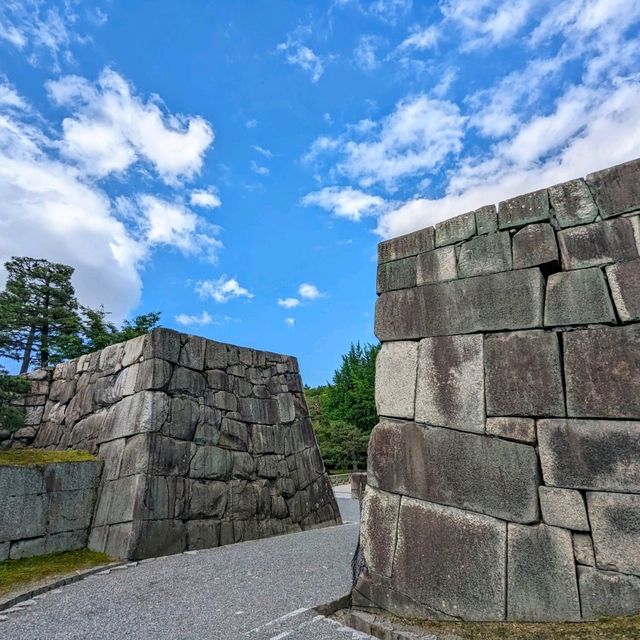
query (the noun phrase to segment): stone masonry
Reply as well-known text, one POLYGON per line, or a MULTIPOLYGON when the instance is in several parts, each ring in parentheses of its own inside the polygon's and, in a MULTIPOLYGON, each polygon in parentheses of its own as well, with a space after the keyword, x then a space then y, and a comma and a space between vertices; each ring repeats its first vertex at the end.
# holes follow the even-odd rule
MULTIPOLYGON (((209 547, 340 523, 339 511, 314 437, 296 358, 227 345, 165 329, 157 329, 149 334, 57 366, 51 371, 34 372, 31 395, 26 399, 28 445, 52 449, 83 449, 95 454, 104 464, 88 546, 116 557, 138 559, 209 547)), ((19 444, 25 445, 24 429, 19 444)))
POLYGON ((380 421, 369 440, 368 485, 364 498, 361 540, 364 565, 353 592, 354 606, 383 608, 397 615, 422 618, 500 621, 575 621, 640 612, 640 159, 475 211, 379 245, 378 292, 375 327, 382 346, 377 362, 376 399, 380 421))

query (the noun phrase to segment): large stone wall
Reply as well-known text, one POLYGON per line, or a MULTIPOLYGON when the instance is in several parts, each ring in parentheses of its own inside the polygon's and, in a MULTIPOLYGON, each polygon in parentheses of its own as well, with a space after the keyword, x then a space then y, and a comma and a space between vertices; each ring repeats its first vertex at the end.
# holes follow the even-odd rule
POLYGON ((0 560, 15 559, 84 548, 87 544, 102 467, 101 461, 84 461, 22 466, 0 465, 0 560))
POLYGON ((378 294, 375 328, 383 344, 377 361, 376 398, 380 421, 371 436, 361 535, 364 564, 352 597, 357 606, 378 606, 400 615, 445 619, 531 621, 578 620, 640 612, 640 160, 483 208, 379 245, 378 294))
POLYGON ((136 559, 210 547, 339 523, 339 512, 312 430, 296 358, 232 346, 159 328, 150 334, 59 365, 50 372, 34 372, 32 395, 26 399, 28 432, 23 431, 17 444, 56 449, 85 449, 105 462, 89 543, 90 548, 115 556, 136 559))

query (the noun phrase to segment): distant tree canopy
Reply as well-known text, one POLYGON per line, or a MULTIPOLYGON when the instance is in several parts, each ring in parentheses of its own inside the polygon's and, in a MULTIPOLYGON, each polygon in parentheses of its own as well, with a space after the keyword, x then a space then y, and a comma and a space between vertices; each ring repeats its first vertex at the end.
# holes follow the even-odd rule
POLYGON ((26 373, 31 365, 44 368, 57 362, 97 350, 112 344, 145 334, 158 324, 161 313, 153 312, 138 316, 132 321, 125 321, 120 328, 107 320, 108 313, 103 309, 90 309, 79 304, 71 280, 75 269, 67 265, 26 257, 15 257, 5 263, 7 278, 5 290, 0 293, 0 357, 20 361, 20 374, 26 373))
POLYGON ((16 376, 10 376, 4 368, 0 366, 0 429, 7 430, 12 433, 22 427, 24 422, 24 415, 22 411, 16 407, 12 406, 12 401, 21 395, 28 392, 30 384, 27 380, 16 376))
POLYGON ((369 436, 377 421, 375 402, 375 359, 381 346, 357 343, 351 345, 349 350, 342 358, 341 366, 336 370, 331 384, 305 390, 311 417, 322 454, 327 467, 333 471, 364 468, 366 464, 367 445, 369 436))

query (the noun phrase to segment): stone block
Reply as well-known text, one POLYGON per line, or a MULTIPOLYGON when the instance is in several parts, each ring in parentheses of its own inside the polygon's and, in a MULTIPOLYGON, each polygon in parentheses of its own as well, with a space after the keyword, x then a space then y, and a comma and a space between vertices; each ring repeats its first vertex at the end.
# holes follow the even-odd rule
POLYGON ((543 189, 516 197, 499 203, 498 210, 498 218, 499 230, 523 226, 531 223, 545 221, 549 219, 549 196, 547 190, 543 189))
POLYGON ((366 487, 363 500, 360 528, 360 543, 362 547, 367 568, 374 573, 390 577, 392 573, 392 567, 396 541, 397 526, 400 504, 400 496, 378 491, 370 487, 366 487))
POLYGON ((571 535, 569 531, 545 525, 525 526, 509 523, 508 528, 508 544, 507 578, 508 584, 507 619, 511 621, 539 621, 543 622, 564 621, 579 621, 581 616, 571 535))
POLYGON ((377 294, 387 291, 408 288, 416 286, 416 256, 411 256, 396 261, 379 263, 377 271, 377 294))
POLYGON ((137 433, 154 432, 160 430, 169 414, 170 406, 169 397, 161 392, 143 391, 127 397, 109 408, 102 431, 98 437, 98 443, 106 442, 112 440, 133 435, 137 433))
POLYGON ((219 447, 242 451, 248 451, 249 436, 248 426, 241 422, 227 418, 223 418, 221 424, 219 442, 219 447))
POLYGON ((125 438, 111 441, 101 444, 98 449, 97 455, 103 462, 103 470, 102 477, 103 481, 115 480, 119 477, 122 457, 126 443, 125 438))
POLYGON ((96 510, 93 523, 93 527, 122 523, 133 520, 139 514, 146 489, 147 478, 144 474, 139 474, 104 483, 99 490, 96 510))
POLYGON ((137 541, 130 558, 134 560, 169 555, 180 553, 187 549, 187 533, 185 523, 179 520, 152 520, 136 523, 136 527, 139 531, 137 535, 137 541))
POLYGON ((46 532, 48 498, 47 494, 29 494, 7 497, 2 500, 2 518, 0 518, 0 542, 43 536, 46 532))
POLYGON ((558 340, 556 334, 540 331, 527 331, 486 336, 484 348, 485 358, 486 396, 487 414, 494 416, 561 416, 565 414, 562 378, 558 340))
POLYGON ((578 567, 579 586, 583 617, 587 620, 595 620, 603 617, 620 616, 630 616, 640 612, 640 578, 633 576, 603 571, 588 567, 578 567))
POLYGON ((135 391, 162 389, 166 387, 170 379, 173 370, 171 364, 167 361, 156 358, 152 358, 147 360, 143 360, 137 367, 137 375, 135 391))
POLYGON ((2 562, 8 559, 9 557, 10 545, 12 544, 9 542, 3 542, 1 543, 0 544, 0 562, 2 562))
POLYGON ((529 443, 536 443, 536 431, 534 419, 518 417, 491 417, 486 419, 486 424, 485 428, 487 435, 492 435, 503 438, 520 442, 529 443))
POLYGON ((195 399, 184 396, 171 397, 171 406, 169 418, 162 427, 162 433, 173 438, 190 441, 193 440, 194 435, 200 416, 201 409, 199 404, 195 399))
POLYGON ((548 277, 545 303, 545 326, 563 326, 602 323, 616 323, 616 317, 604 275, 599 267, 553 273, 548 277))
POLYGON ((550 419, 538 421, 537 428, 540 457, 545 484, 552 486, 600 491, 640 492, 640 422, 598 420, 550 419))
POLYGON ((101 460, 71 463, 56 463, 48 464, 44 470, 44 484, 47 492, 62 491, 75 491, 85 489, 93 489, 97 487, 100 480, 103 464, 101 460))
POLYGON ((213 479, 219 479, 221 480, 230 478, 232 467, 232 457, 230 452, 215 446, 199 446, 194 456, 191 461, 190 470, 190 477, 194 478, 213 479))
POLYGON ((569 227, 586 224, 593 222, 598 214, 598 209, 591 193, 585 181, 581 179, 576 179, 548 188, 550 201, 554 216, 561 228, 569 227))
POLYGON ((88 526, 82 529, 73 531, 68 531, 47 536, 45 542, 45 551, 47 554, 60 553, 66 551, 78 550, 86 547, 88 539, 88 526))
POLYGON ((527 268, 539 265, 544 265, 558 262, 558 249, 554 229, 549 223, 538 223, 529 225, 517 232, 513 238, 513 267, 516 269, 527 268))
POLYGON ((43 493, 44 488, 44 477, 41 469, 33 466, 16 466, 0 465, 0 501, 12 496, 35 494, 43 493))
POLYGON ((640 209, 640 160, 632 161, 589 174, 586 179, 595 199, 602 217, 607 218, 640 209))
POLYGON ((49 492, 49 502, 47 514, 47 533, 52 534, 90 528, 96 491, 90 489, 75 491, 49 492))
POLYGON ((167 391, 173 394, 183 394, 198 397, 202 396, 206 388, 206 380, 202 373, 194 370, 183 367, 177 367, 174 370, 169 383, 167 387, 167 391))
POLYGON ((378 262, 381 263, 404 258, 410 256, 416 255, 423 252, 432 250, 434 247, 434 230, 432 226, 418 231, 381 242, 378 246, 378 262))
POLYGON ((388 292, 378 297, 376 304, 375 334, 382 341, 411 339, 444 335, 453 335, 479 332, 534 328, 542 326, 544 281, 538 268, 486 275, 477 277, 425 285, 411 289, 388 292))
POLYGON ((466 240, 476 234, 475 212, 468 212, 438 223, 435 227, 435 246, 439 247, 452 244, 466 240))
POLYGON ((253 424, 252 427, 252 445, 253 453, 258 454, 273 453, 284 454, 284 430, 270 425, 253 424))
POLYGON ((613 220, 606 220, 578 227, 566 229, 558 232, 557 236, 560 248, 563 269, 568 270, 604 265, 616 262, 630 260, 639 256, 632 225, 628 218, 620 218, 613 220))
POLYGON ((382 345, 376 360, 376 374, 375 397, 377 411, 379 415, 394 417, 413 418, 415 397, 418 348, 418 342, 390 342, 382 345))
POLYGON ((187 547, 191 550, 195 550, 213 548, 219 546, 220 540, 220 522, 216 520, 192 520, 187 522, 187 547))
POLYGON ((575 531, 589 531, 590 527, 582 494, 576 490, 542 486, 538 489, 543 520, 546 524, 575 531))
POLYGON ((178 364, 180 355, 181 343, 180 334, 173 330, 162 328, 155 328, 147 335, 143 351, 143 357, 145 361, 152 358, 159 358, 174 364, 178 364))
POLYGON ((211 518, 221 519, 225 514, 229 499, 229 488, 226 483, 212 480, 188 480, 188 504, 186 515, 188 519, 211 518))
MULTIPOLYGON (((279 423, 283 424, 288 424, 294 421, 296 417, 296 410, 294 400, 294 396, 290 393, 286 393, 278 394, 276 400, 278 409, 279 423)), ((308 413, 305 403, 304 414, 308 413)), ((303 398, 301 399, 305 402, 303 398)))
POLYGON ((587 492, 587 505, 592 532, 597 568, 602 569, 640 575, 640 495, 634 494, 587 492))
POLYGON ((199 371, 204 371, 204 365, 206 344, 206 340, 201 337, 189 335, 183 338, 179 359, 179 365, 199 371))
POLYGON ((573 541, 574 556, 577 563, 582 565, 595 566, 595 558, 592 539, 590 534, 584 533, 573 533, 572 537, 573 541))
POLYGON ((415 407, 415 421, 435 426, 443 426, 471 432, 484 432, 485 417, 483 347, 483 336, 479 335, 469 336, 443 336, 421 340, 419 347, 417 385, 415 407))
POLYGON ((239 409, 242 420, 250 423, 272 425, 278 424, 279 420, 279 414, 277 401, 270 399, 246 398, 239 398, 239 409))
POLYGON ((495 205, 488 205, 476 210, 475 214, 477 233, 480 234, 494 233, 498 230, 497 209, 495 205))
POLYGON ((446 246, 417 256, 417 263, 416 284, 419 285, 443 281, 457 279, 456 252, 454 246, 446 246))
POLYGON ((23 540, 18 540, 12 543, 10 548, 9 559, 14 560, 46 554, 46 537, 39 537, 23 540))
POLYGON ((413 423, 384 420, 374 428, 369 442, 368 483, 374 488, 486 514, 507 520, 524 523, 535 522, 539 518, 538 495, 539 476, 537 456, 532 446, 443 428, 418 426, 413 423))
POLYGON ((505 603, 506 523, 489 517, 403 497, 398 522, 398 537, 393 568, 393 585, 414 601, 445 615, 475 620, 503 620, 505 615, 504 609, 505 603))
POLYGON ((636 259, 628 262, 619 263, 606 268, 607 277, 617 311, 620 318, 623 322, 635 321, 640 320, 640 259, 636 259))
POLYGON ((640 418, 640 325, 630 325, 623 327, 607 327, 569 332, 563 335, 565 372, 568 416, 577 417, 612 418, 640 418))
POLYGON ((255 472, 256 464, 252 455, 245 452, 234 451, 232 455, 233 462, 232 477, 240 479, 251 479, 255 472))
POLYGON ((124 367, 128 367, 133 364, 139 362, 142 356, 145 344, 146 335, 142 335, 125 342, 123 346, 122 365, 124 367))
POLYGON ((458 257, 458 273, 460 277, 470 277, 510 270, 512 266, 511 238, 509 232, 499 232, 487 235, 477 236, 459 246, 458 257))
POLYGON ((208 340, 205 349, 205 369, 217 369, 222 370, 226 368, 228 363, 228 353, 227 346, 224 344, 210 340, 208 340))

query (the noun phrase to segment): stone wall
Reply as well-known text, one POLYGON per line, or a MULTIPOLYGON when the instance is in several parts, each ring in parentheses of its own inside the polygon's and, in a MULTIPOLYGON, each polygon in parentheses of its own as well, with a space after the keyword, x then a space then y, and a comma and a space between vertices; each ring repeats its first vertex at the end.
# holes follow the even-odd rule
POLYGON ((210 547, 339 523, 339 512, 312 430, 296 358, 232 346, 159 328, 150 334, 59 365, 47 374, 35 371, 32 395, 26 399, 28 432, 17 444, 56 449, 85 449, 105 462, 89 544, 90 548, 115 556, 135 559, 210 547))
POLYGON ((376 398, 380 421, 371 436, 361 535, 365 567, 352 594, 355 605, 380 607, 401 615, 445 619, 535 621, 576 620, 640 612, 640 160, 471 212, 379 245, 378 292, 375 327, 382 346, 377 362, 376 398))
POLYGON ((100 461, 53 463, 43 465, 17 466, 0 465, 0 560, 15 559, 84 548, 87 544, 102 465, 100 461))

